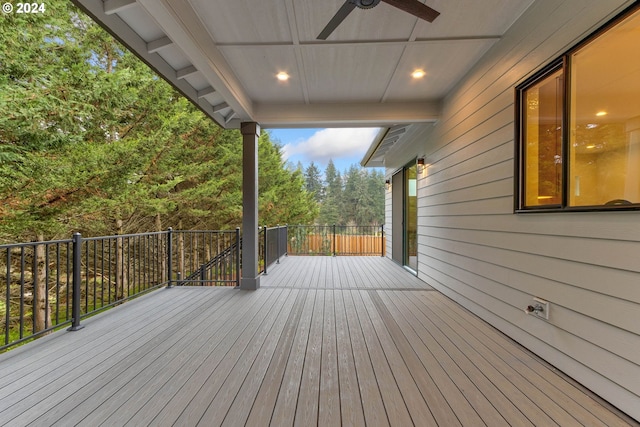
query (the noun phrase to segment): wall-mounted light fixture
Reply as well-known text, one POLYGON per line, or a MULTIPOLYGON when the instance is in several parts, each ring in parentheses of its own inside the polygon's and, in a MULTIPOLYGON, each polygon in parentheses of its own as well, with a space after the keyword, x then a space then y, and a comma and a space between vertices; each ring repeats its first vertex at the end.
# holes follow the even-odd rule
POLYGON ((388 178, 385 182, 385 187, 387 191, 389 191, 391 187, 391 182, 388 178))
POLYGON ((417 159, 417 170, 419 174, 422 174, 425 168, 425 158, 423 157, 417 159))

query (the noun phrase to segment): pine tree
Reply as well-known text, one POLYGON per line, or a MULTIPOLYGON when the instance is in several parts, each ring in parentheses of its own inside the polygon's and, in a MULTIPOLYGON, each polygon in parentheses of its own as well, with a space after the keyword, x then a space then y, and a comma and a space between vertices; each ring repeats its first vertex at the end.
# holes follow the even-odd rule
POLYGON ((313 161, 312 161, 306 169, 304 173, 305 180, 305 184, 307 192, 313 195, 317 203, 322 203, 324 196, 325 191, 323 186, 322 179, 320 171, 313 161))
POLYGON ((337 170, 332 160, 330 159, 325 170, 325 196, 320 209, 319 221, 318 222, 323 225, 341 224, 343 219, 341 214, 342 204, 342 179, 340 174, 337 170))

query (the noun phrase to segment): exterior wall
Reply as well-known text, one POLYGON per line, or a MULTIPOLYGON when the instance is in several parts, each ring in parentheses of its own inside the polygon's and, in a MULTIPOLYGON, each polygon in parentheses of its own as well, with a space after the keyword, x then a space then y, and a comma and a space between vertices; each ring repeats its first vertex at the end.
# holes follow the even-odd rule
MULTIPOLYGON (((633 2, 608 0, 538 0, 516 23, 504 37, 445 99, 442 118, 435 126, 425 124, 401 147, 386 158, 389 177, 396 167, 416 155, 426 155, 427 169, 419 178, 419 277, 475 313, 627 413, 640 420, 640 264, 640 212, 555 213, 513 214, 514 176, 514 87, 633 2), (523 313, 535 295, 551 302, 549 322, 523 313)), ((387 192, 387 214, 391 213, 390 202, 391 192, 387 192)), ((387 218, 387 231, 392 219, 387 218)))
MULTIPOLYGON (((392 254, 391 250, 393 241, 393 229, 391 219, 393 217, 391 192, 393 191, 393 187, 389 187, 391 188, 385 189, 384 208, 384 216, 385 220, 384 229, 384 234, 386 241, 385 255, 387 258, 391 258, 392 254)), ((391 180, 391 175, 388 175, 385 179, 391 180)))

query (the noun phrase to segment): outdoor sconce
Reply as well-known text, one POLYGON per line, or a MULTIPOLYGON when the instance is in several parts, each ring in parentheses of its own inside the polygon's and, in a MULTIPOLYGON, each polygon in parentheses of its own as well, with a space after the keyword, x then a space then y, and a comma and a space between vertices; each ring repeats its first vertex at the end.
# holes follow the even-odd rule
POLYGON ((425 168, 425 158, 423 157, 417 159, 417 170, 419 174, 422 174, 425 168))
POLYGON ((388 178, 385 182, 385 187, 387 191, 389 191, 391 187, 391 182, 388 178))

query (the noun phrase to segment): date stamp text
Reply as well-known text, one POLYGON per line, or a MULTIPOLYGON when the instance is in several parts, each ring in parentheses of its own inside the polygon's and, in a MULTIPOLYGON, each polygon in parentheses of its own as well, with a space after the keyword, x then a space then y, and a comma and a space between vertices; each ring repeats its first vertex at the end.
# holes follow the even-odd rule
POLYGON ((20 2, 13 4, 9 2, 2 3, 2 12, 6 14, 16 13, 17 14, 40 14, 46 12, 46 7, 45 3, 32 2, 30 3, 24 3, 20 2))

